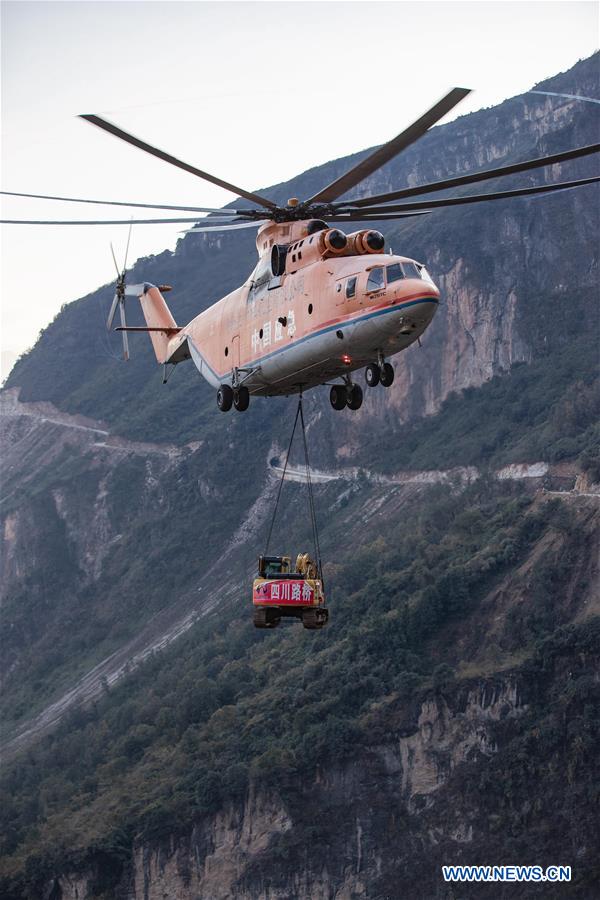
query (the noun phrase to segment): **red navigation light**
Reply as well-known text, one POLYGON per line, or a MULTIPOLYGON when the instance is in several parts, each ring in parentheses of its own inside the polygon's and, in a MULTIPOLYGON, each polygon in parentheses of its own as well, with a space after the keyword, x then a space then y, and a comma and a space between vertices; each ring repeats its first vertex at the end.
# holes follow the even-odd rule
POLYGON ((342 359, 342 361, 345 365, 349 365, 352 361, 350 356, 348 354, 344 354, 341 359, 342 359))

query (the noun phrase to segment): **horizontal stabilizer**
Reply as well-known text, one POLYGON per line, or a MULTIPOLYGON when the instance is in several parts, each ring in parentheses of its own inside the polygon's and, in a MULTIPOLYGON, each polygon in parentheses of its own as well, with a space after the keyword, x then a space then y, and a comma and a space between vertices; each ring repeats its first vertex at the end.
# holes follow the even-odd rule
POLYGON ((117 331, 140 332, 161 332, 170 335, 178 333, 182 330, 182 326, 166 327, 154 327, 132 326, 122 326, 115 329, 117 331))
POLYGON ((129 296, 138 297, 146 292, 146 290, 150 285, 147 283, 140 283, 142 284, 126 285, 124 287, 124 292, 125 296, 129 296))

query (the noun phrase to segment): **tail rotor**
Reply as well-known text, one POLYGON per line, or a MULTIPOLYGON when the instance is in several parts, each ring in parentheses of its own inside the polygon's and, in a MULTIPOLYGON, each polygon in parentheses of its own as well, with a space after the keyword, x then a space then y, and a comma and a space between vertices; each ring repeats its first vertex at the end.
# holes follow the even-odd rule
MULTIPOLYGON (((112 302, 107 321, 107 329, 111 330, 115 314, 118 306, 120 315, 121 329, 127 329, 125 306, 125 299, 126 295, 131 295, 132 291, 127 291, 126 283, 125 279, 126 275, 126 267, 131 235, 132 226, 130 225, 127 241, 124 262, 122 271, 119 270, 112 241, 110 247, 113 260, 117 274, 117 278, 114 297, 112 302)), ((126 330, 121 331, 123 346, 123 357, 126 362, 130 359, 128 339, 126 330)))
POLYGON ((132 284, 126 284, 126 270, 131 234, 130 226, 122 271, 119 267, 112 242, 110 248, 117 275, 115 290, 107 321, 107 329, 112 330, 117 308, 119 309, 120 325, 113 330, 121 332, 123 347, 123 359, 127 362, 130 358, 128 336, 128 332, 148 332, 157 357, 161 363, 165 361, 170 338, 181 330, 177 325, 160 292, 171 291, 170 285, 155 286, 147 282, 132 284), (126 300, 130 296, 140 300, 147 327, 128 327, 126 319, 126 300))

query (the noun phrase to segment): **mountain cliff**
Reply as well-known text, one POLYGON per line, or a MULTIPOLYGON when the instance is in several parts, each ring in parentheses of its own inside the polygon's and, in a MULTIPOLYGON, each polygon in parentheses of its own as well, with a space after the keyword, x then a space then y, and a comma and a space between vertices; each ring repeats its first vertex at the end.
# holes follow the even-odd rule
MULTIPOLYGON (((393 389, 369 392, 359 413, 334 414, 319 390, 305 398, 312 462, 322 472, 316 495, 333 621, 314 636, 294 628, 256 634, 249 621, 248 584, 266 532, 295 400, 254 400, 246 415, 220 415, 211 390, 187 364, 163 387, 148 344, 140 338, 127 365, 115 358, 119 345, 101 331, 112 287, 66 306, 14 369, 2 395, 2 677, 4 742, 2 892, 8 898, 269 898, 455 896, 441 880, 441 864, 489 861, 573 865, 574 896, 593 897, 599 842, 591 771, 600 746, 597 704, 599 644, 596 542, 600 472, 597 375, 598 205, 595 185, 541 199, 507 201, 439 212, 385 229, 392 249, 424 261, 443 292, 443 305, 422 344, 398 356, 393 389)), ((388 190, 598 141, 598 116, 592 104, 528 94, 438 128, 360 187, 363 193, 388 190)), ((129 279, 174 283, 173 313, 182 323, 237 285, 254 266, 253 236, 186 235, 174 251, 136 262, 129 279)), ((282 552, 306 546, 309 532, 303 483, 289 481, 277 530, 282 552)), ((326 164, 265 192, 276 200, 311 195, 361 154, 326 164)), ((599 96, 597 55, 543 84, 543 90, 599 96)), ((592 175, 595 161, 587 158, 513 184, 592 175)), ((532 886, 510 884, 510 896, 534 896, 532 886)))

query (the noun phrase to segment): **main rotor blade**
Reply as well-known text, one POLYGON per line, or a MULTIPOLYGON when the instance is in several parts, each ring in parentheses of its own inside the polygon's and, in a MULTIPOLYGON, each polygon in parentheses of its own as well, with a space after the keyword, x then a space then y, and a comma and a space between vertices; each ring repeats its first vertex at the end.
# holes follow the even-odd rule
POLYGON ((421 137, 438 121, 470 93, 470 89, 454 88, 429 110, 406 129, 390 141, 383 145, 339 178, 310 198, 306 203, 333 201, 362 181, 421 137))
POLYGON ((127 261, 129 252, 130 242, 132 231, 132 223, 130 223, 124 259, 123 270, 123 277, 124 279, 127 265, 127 261))
POLYGON ((260 195, 244 190, 235 185, 230 183, 190 165, 126 132, 112 123, 93 114, 83 114, 79 117, 150 154, 164 161, 249 200, 265 208, 274 208, 276 204, 260 195))
POLYGON ((454 187, 466 185, 558 163, 584 156, 600 150, 600 144, 593 144, 579 148, 506 166, 442 180, 383 194, 334 204, 335 208, 350 206, 359 208, 379 203, 385 203, 390 201, 443 190, 454 187))
MULTIPOLYGON (((187 234, 192 233, 199 233, 220 231, 222 232, 248 228, 257 228, 271 220, 268 219, 262 219, 249 222, 226 224, 216 226, 198 227, 193 227, 182 232, 187 234)), ((210 221, 213 221, 211 217, 210 221)))
MULTIPOLYGON (((163 224, 198 222, 198 217, 188 217, 184 218, 135 219, 113 220, 22 220, 0 219, 0 224, 18 224, 41 225, 96 225, 163 224)), ((210 221, 214 221, 211 216, 210 221)))
POLYGON ((392 219, 409 218, 428 214, 431 210, 423 209, 425 210, 408 211, 404 213, 398 213, 387 216, 374 214, 364 210, 356 211, 355 213, 351 212, 347 214, 340 214, 332 216, 328 216, 327 222, 345 222, 378 221, 384 221, 387 219, 392 219))
POLYGON ((429 210, 486 201, 508 199, 514 197, 534 195, 558 191, 599 182, 600 176, 572 181, 521 189, 462 197, 441 199, 441 200, 422 201, 404 204, 365 208, 360 210, 375 219, 390 213, 411 211, 424 209, 429 210))
POLYGON ((112 242, 110 242, 110 248, 113 260, 117 274, 117 280, 119 281, 121 277, 121 273, 118 267, 118 266, 114 249, 112 242))
POLYGON ((114 205, 118 206, 142 208, 211 213, 217 213, 234 216, 241 213, 250 214, 254 212, 261 215, 265 214, 260 210, 246 210, 242 211, 226 208, 211 208, 157 204, 116 201, 107 201, 95 199, 89 199, 47 195, 41 195, 18 192, 0 191, 0 195, 38 199, 43 199, 76 203, 80 203, 104 205, 114 205))

